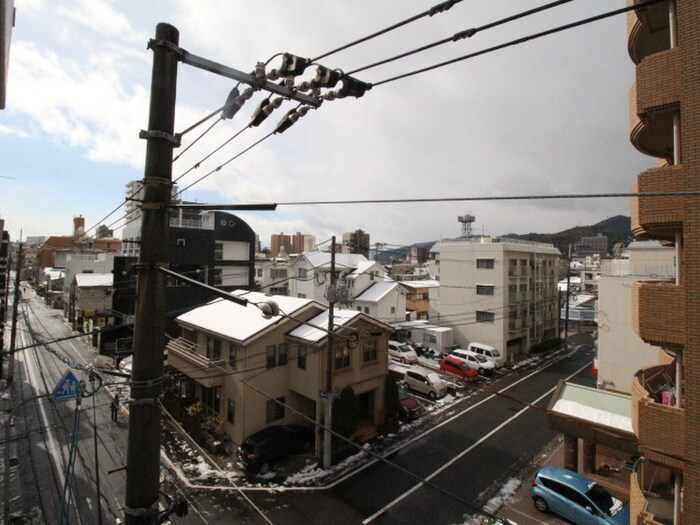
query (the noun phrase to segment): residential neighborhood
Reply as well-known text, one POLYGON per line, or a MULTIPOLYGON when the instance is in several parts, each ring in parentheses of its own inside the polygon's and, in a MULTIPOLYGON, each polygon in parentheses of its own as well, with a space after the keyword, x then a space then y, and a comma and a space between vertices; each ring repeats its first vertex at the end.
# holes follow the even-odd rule
MULTIPOLYGON (((699 213, 700 139, 700 4, 692 0, 628 0, 613 6, 563 7, 578 20, 465 55, 374 81, 367 70, 533 16, 544 16, 560 5, 529 1, 473 10, 494 19, 423 48, 412 49, 360 69, 324 67, 339 49, 313 59, 285 51, 245 72, 180 47, 181 32, 170 22, 158 22, 147 47, 152 82, 143 115, 141 174, 121 171, 115 211, 93 217, 88 190, 67 217, 57 213, 39 227, 0 207, 0 387, 2 523, 224 524, 229 523, 434 523, 476 525, 590 524, 689 525, 700 523, 697 354, 700 350, 697 298, 700 287, 699 213), (602 131, 586 130, 581 113, 564 115, 573 130, 564 147, 559 129, 539 137, 541 162, 566 165, 571 141, 583 148, 588 135, 602 135, 599 155, 624 186, 608 184, 593 154, 589 173, 579 162, 576 177, 558 181, 529 168, 507 137, 530 121, 521 118, 499 139, 460 138, 491 158, 495 171, 475 177, 463 161, 454 180, 444 154, 428 160, 434 171, 425 173, 421 150, 448 138, 427 134, 404 150, 412 130, 398 125, 382 137, 381 155, 373 156, 369 129, 396 107, 337 114, 350 131, 341 140, 330 128, 294 151, 269 149, 253 162, 238 159, 269 137, 286 138, 336 103, 362 103, 389 85, 469 59, 609 19, 625 20, 609 47, 621 47, 633 75, 614 107, 622 109, 627 145, 646 161, 626 164, 615 156, 620 147, 602 131), (224 77, 228 94, 221 107, 203 119, 189 92, 204 87, 183 70, 224 77), (265 137, 212 167, 206 161, 241 133, 257 129, 271 113, 289 102, 295 103, 265 137), (198 141, 208 142, 240 112, 251 120, 208 154, 198 141), (329 139, 354 169, 310 155, 329 139), (232 170, 226 185, 191 187, 232 170), (399 149, 417 162, 391 166, 399 149), (314 174, 303 182, 281 177, 284 172, 314 174), (266 93, 255 110, 245 103, 266 93)), ((0 135, 27 141, 32 134, 16 117, 29 109, 9 95, 35 45, 21 24, 22 4, 0 0, 0 109, 12 119, 0 126, 0 135)), ((97 26, 135 28, 135 10, 99 0, 90 9, 97 26)), ((172 9, 184 29, 197 18, 216 20, 212 4, 206 0, 196 12, 184 1, 172 9)), ((391 32, 422 17, 452 16, 460 1, 446 2, 384 31, 391 32)), ((523 76, 528 101, 554 99, 556 80, 543 81, 537 93, 523 76)), ((100 77, 104 66, 126 59, 108 45, 103 56, 91 58, 100 77)), ((80 162, 131 162, 98 148, 80 162)), ((19 183, 10 167, 0 175, 2 187, 19 183)), ((64 21, 87 21, 89 16, 56 10, 64 21)), ((279 31, 278 14, 266 13, 270 32, 279 31)), ((200 48, 216 57, 216 36, 200 48)), ((26 16, 38 25, 41 14, 30 4, 26 16)), ((592 33, 574 49, 600 44, 592 33)), ((382 32, 346 44, 349 49, 380 36, 382 32)), ((335 21, 325 7, 313 16, 335 21)), ((391 21, 410 8, 380 15, 391 21)), ((410 97, 396 102, 399 108, 417 103, 410 97)), ((614 114, 601 103, 600 120, 614 114)), ((257 21, 254 8, 240 8, 257 21)), ((563 52, 555 61, 576 60, 563 52)))

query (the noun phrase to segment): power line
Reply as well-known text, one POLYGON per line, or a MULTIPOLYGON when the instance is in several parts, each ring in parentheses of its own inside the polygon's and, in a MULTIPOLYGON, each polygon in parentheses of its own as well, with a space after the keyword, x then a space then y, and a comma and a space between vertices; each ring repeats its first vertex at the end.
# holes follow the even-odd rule
POLYGON ((412 71, 371 84, 374 87, 412 76, 427 72, 449 65, 509 47, 517 45, 546 36, 584 25, 633 10, 637 10, 665 0, 646 0, 626 7, 584 19, 520 38, 498 45, 446 61, 412 71))
POLYGON ((311 60, 311 62, 316 62, 321 59, 377 37, 427 16, 432 16, 436 14, 444 12, 448 10, 454 5, 462 1, 463 0, 447 0, 427 10, 381 30, 347 44, 325 53, 311 60))
POLYGON ((353 74, 398 60, 433 48, 451 42, 456 42, 465 38, 470 38, 479 32, 522 18, 535 14, 540 12, 573 1, 571 0, 559 0, 507 17, 498 20, 475 28, 471 28, 457 33, 451 36, 406 52, 397 55, 348 72, 348 74, 353 74))
POLYGON ((280 202, 274 203, 279 206, 337 205, 356 204, 382 204, 444 202, 489 201, 538 200, 575 199, 611 198, 635 197, 639 198, 650 197, 686 196, 700 196, 700 190, 692 191, 662 192, 638 192, 577 194, 532 195, 506 196, 441 197, 431 198, 375 199, 334 200, 316 201, 298 201, 280 202))

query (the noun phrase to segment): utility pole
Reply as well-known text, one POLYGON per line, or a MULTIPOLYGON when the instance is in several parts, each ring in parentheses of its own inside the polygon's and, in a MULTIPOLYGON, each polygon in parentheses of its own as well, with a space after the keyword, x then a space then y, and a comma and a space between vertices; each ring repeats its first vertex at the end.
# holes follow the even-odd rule
POLYGON ((12 384, 14 376, 14 357, 16 338, 16 329, 20 297, 20 277, 22 261, 22 244, 20 241, 18 250, 16 271, 15 276, 15 282, 12 319, 10 346, 10 351, 8 361, 8 367, 7 380, 8 384, 12 384))
POLYGON ((334 319, 334 307, 336 295, 335 257, 336 243, 336 238, 334 235, 331 240, 331 255, 330 268, 331 278, 328 293, 329 308, 328 309, 328 341, 326 387, 325 408, 324 429, 323 452, 323 467, 326 469, 330 468, 332 463, 332 442, 331 429, 332 425, 333 379, 333 364, 334 352, 333 341, 334 319))
POLYGON ((172 183, 172 151, 177 141, 174 135, 174 124, 177 76, 179 33, 176 27, 161 22, 156 28, 156 38, 148 43, 154 54, 152 74, 148 131, 142 131, 139 137, 147 139, 147 147, 144 177, 144 199, 142 205, 141 249, 138 264, 137 298, 134 328, 134 355, 132 372, 125 508, 125 524, 130 525, 153 524, 157 522, 160 481, 160 448, 161 412, 160 399, 163 388, 163 355, 165 339, 165 301, 166 275, 159 271, 159 267, 168 265, 168 206, 170 202, 172 183))
POLYGON ((568 344, 569 322, 569 311, 570 291, 570 287, 571 253, 571 246, 570 243, 568 247, 567 266, 567 284, 565 300, 566 301, 565 306, 565 344, 568 344))

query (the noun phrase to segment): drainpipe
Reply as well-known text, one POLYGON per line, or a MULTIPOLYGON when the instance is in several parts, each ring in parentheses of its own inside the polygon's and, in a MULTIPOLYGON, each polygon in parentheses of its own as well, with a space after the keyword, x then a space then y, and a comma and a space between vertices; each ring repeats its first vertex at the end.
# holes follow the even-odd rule
POLYGON ((676 4, 675 0, 671 0, 669 3, 669 28, 670 48, 674 48, 677 47, 677 36, 676 13, 676 4))

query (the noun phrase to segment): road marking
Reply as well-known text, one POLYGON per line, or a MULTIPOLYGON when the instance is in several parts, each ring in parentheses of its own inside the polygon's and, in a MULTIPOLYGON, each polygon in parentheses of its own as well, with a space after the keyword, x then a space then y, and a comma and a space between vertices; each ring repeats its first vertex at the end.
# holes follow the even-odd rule
MULTIPOLYGON (((425 478, 425 481, 429 481, 448 468, 457 461, 470 452, 500 430, 531 408, 531 406, 526 406, 513 416, 506 420, 456 456, 425 478)), ((363 525, 366 525, 371 522, 424 485, 424 483, 418 483, 398 497, 396 498, 363 521, 363 525)), ((531 405, 538 403, 557 389, 556 385, 531 403, 531 405)), ((591 365, 588 363, 566 378, 567 381, 591 365)), ((504 391, 518 383, 516 382, 501 391, 504 391)), ((495 397, 495 393, 487 399, 495 397)), ((481 403, 472 406, 477 406, 481 403)))

